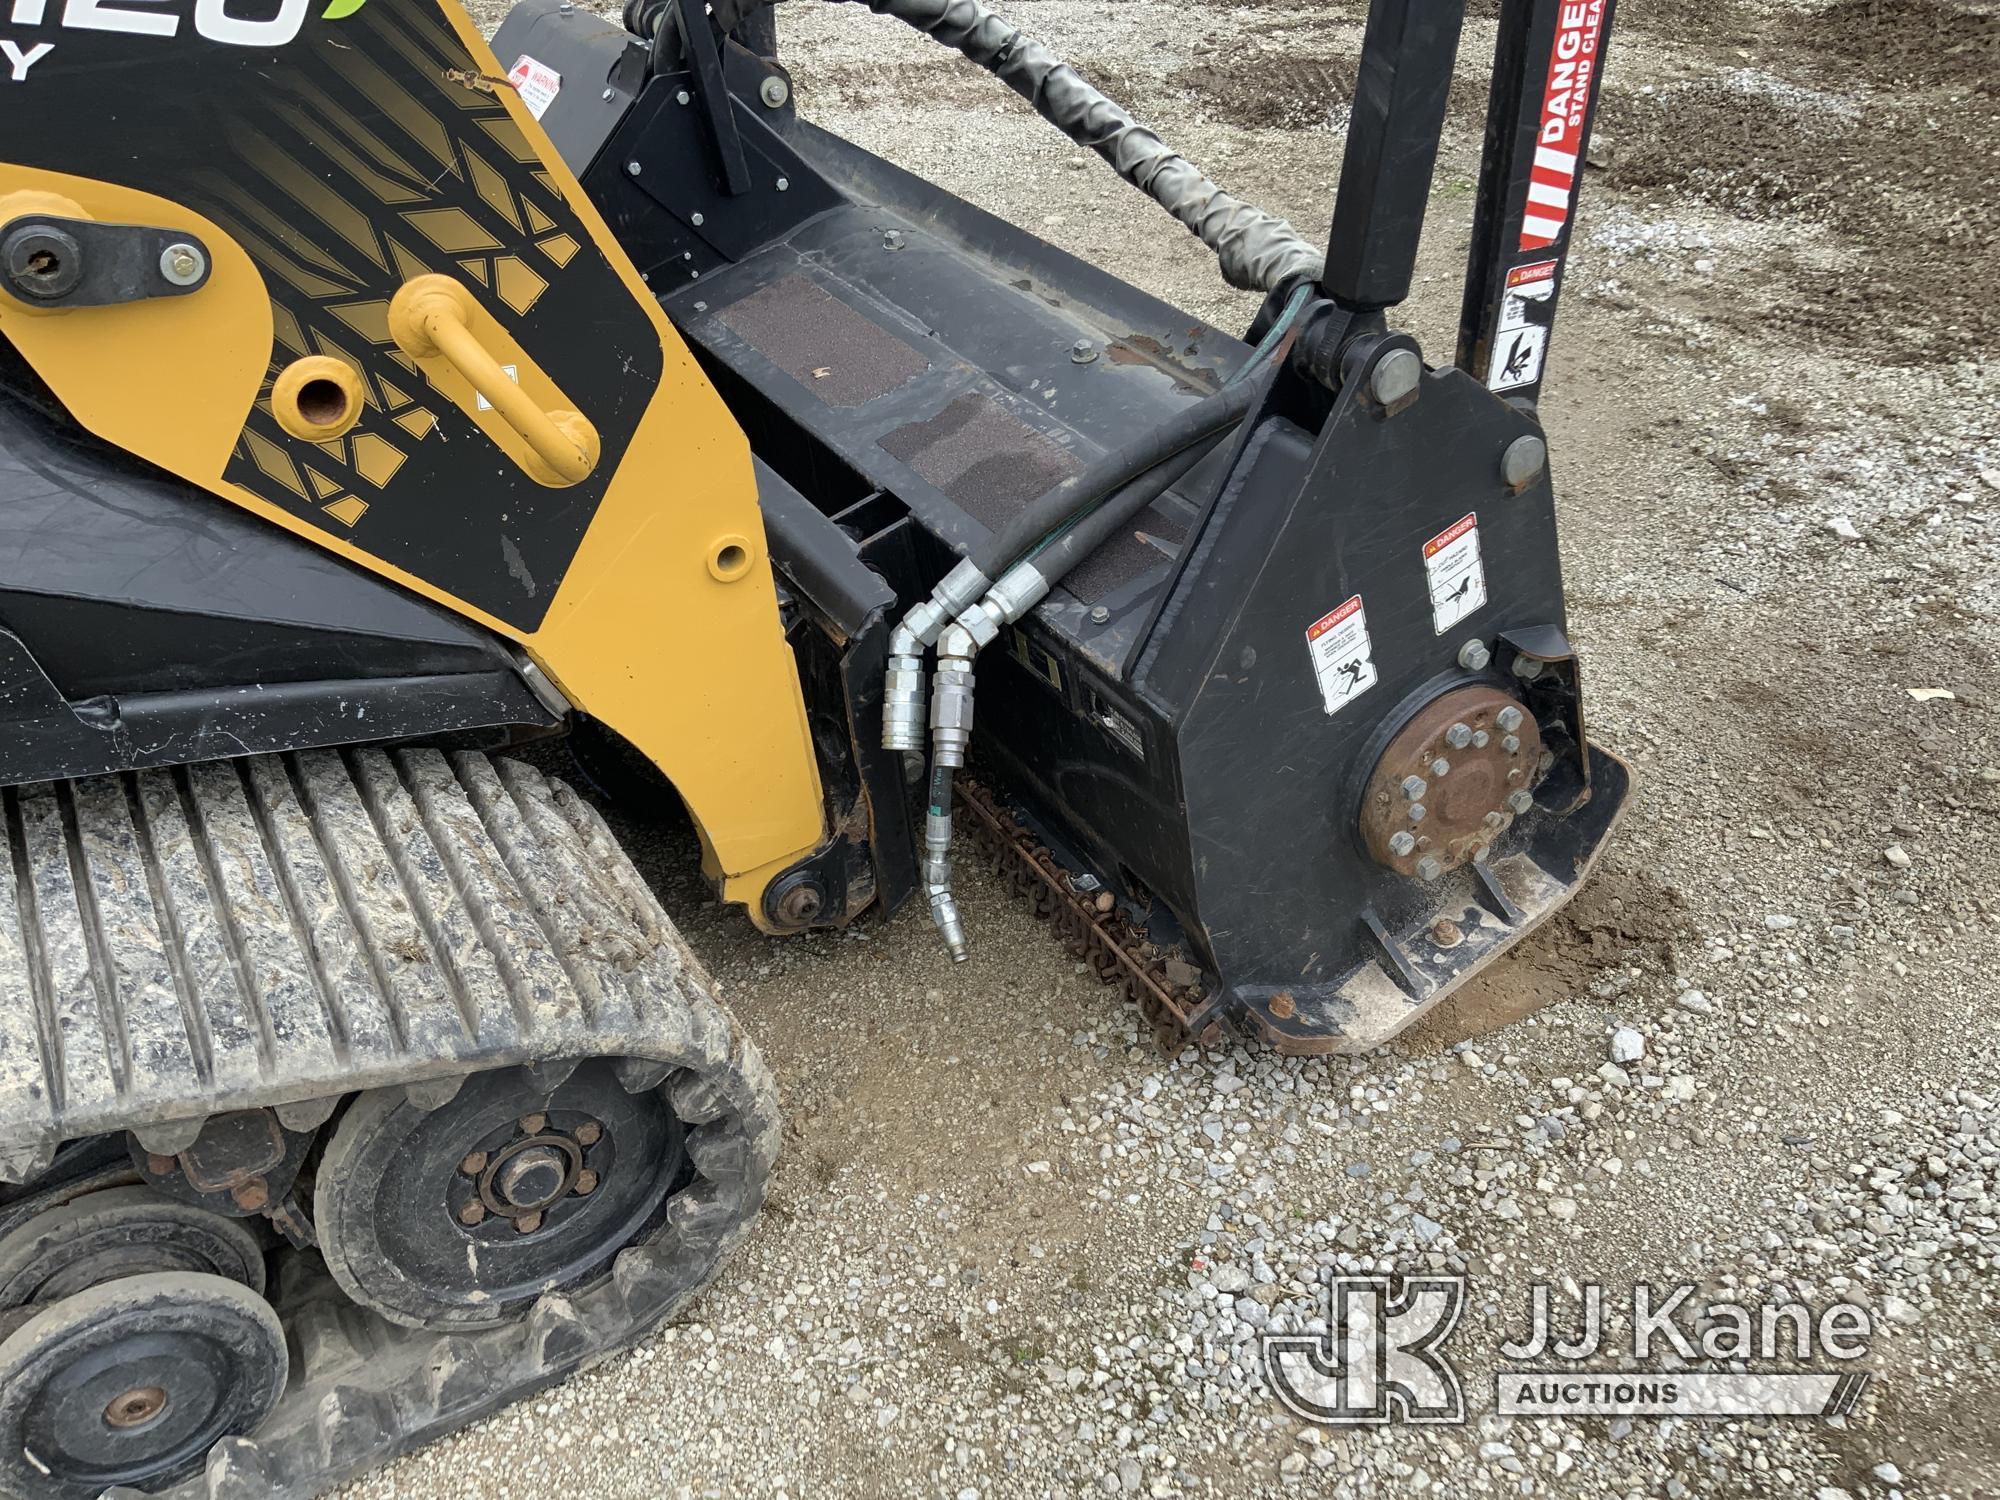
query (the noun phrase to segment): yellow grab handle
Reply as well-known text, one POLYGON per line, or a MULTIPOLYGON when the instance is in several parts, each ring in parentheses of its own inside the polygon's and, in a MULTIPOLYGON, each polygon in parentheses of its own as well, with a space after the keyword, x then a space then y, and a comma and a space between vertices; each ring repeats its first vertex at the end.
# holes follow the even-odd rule
POLYGON ((482 345, 469 324, 475 305, 468 291, 447 276, 431 274, 413 278, 396 293, 389 310, 390 333, 404 353, 415 359, 439 358, 451 367, 525 442, 548 472, 534 477, 560 486, 579 483, 594 471, 600 452, 600 440, 592 423, 574 411, 544 411, 505 371, 499 361, 482 345))

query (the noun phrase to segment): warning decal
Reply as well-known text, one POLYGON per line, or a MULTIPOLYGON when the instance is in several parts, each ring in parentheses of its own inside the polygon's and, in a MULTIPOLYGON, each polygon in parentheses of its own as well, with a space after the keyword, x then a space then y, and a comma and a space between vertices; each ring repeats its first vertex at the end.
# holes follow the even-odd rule
POLYGON ((534 119, 540 120, 561 89, 561 74, 530 56, 521 55, 507 75, 534 119))
POLYGON ((1585 118, 1594 87, 1607 0, 1568 0, 1559 9, 1519 245, 1520 250, 1542 249, 1554 244, 1563 231, 1571 211, 1583 141, 1585 118))
POLYGON ((1487 598, 1476 513, 1467 515, 1425 543, 1423 549, 1432 607, 1435 633, 1441 635, 1487 603, 1487 598))
POLYGON ((1553 309, 1558 261, 1550 260, 1515 267, 1509 273, 1492 344, 1488 377, 1489 389, 1499 392, 1537 384, 1542 376, 1553 309))
POLYGON ((1309 626, 1305 633, 1327 714, 1333 714, 1378 681, 1361 595, 1356 595, 1309 626))

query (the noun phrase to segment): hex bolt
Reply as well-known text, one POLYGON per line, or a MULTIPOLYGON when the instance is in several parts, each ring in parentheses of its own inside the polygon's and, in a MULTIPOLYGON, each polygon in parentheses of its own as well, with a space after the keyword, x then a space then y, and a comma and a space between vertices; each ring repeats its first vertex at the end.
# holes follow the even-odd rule
POLYGON ((1427 815, 1427 808, 1422 803, 1412 803, 1407 810, 1408 819, 1412 823, 1420 823, 1427 815))
POLYGON ((781 108, 788 102, 790 95, 789 86, 783 78, 774 75, 765 77, 760 86, 759 95, 764 106, 773 109, 781 108))
POLYGON ((629 160, 626 165, 626 170, 628 175, 637 176, 641 175, 642 170, 642 166, 640 162, 636 160, 629 160))
POLYGON ((457 1214, 458 1222, 467 1227, 475 1227, 482 1223, 487 1215, 487 1211, 483 1203, 476 1199, 465 1204, 457 1214))
POLYGON ((1374 366, 1370 379, 1370 390, 1375 400, 1383 406, 1392 406, 1415 393, 1423 375, 1423 363, 1418 355, 1407 349, 1395 349, 1383 356, 1374 366))
POLYGON ((1505 814, 1497 810, 1487 812, 1484 818, 1484 822, 1487 827, 1497 829, 1503 826, 1507 820, 1505 814))
POLYGON ((514 1220, 515 1231, 519 1234, 530 1234, 542 1227, 544 1214, 539 1211, 520 1216, 514 1220))
POLYGON ((1406 800, 1417 803, 1427 792, 1429 784, 1421 777, 1414 774, 1405 778, 1401 785, 1401 790, 1406 800))
POLYGON ((1489 665, 1491 658, 1490 652, 1484 642, 1477 639, 1467 641, 1461 648, 1457 657, 1458 664, 1466 670, 1475 672, 1482 671, 1489 665))
POLYGON ((530 1113, 519 1118, 518 1125, 522 1133, 532 1136, 542 1133, 547 1126, 547 1116, 543 1113, 530 1113))
POLYGON ((1545 749, 1540 755, 1537 762, 1538 770, 1545 773, 1553 767, 1555 760, 1554 753, 1545 749))
POLYGON ((488 1152, 476 1151, 469 1154, 461 1161, 459 1170, 465 1176, 476 1177, 485 1171, 489 1161, 488 1152))
POLYGON ((1474 732, 1472 738, 1472 744, 1475 749, 1484 749, 1490 742, 1490 736, 1488 732, 1482 729, 1474 732))
POLYGON ((1447 744, 1454 749, 1464 749, 1471 743, 1473 735, 1470 726, 1462 722, 1455 722, 1447 729, 1445 737, 1447 744))
POLYGON ((615 92, 612 88, 606 87, 601 94, 601 101, 608 102, 614 98, 615 92))
POLYGON ((784 192, 788 190, 790 185, 788 178, 782 176, 776 179, 775 187, 777 191, 784 192))
POLYGON ((578 1196, 587 1196, 594 1192, 600 1183, 599 1175, 595 1170, 586 1169, 579 1172, 573 1186, 573 1193, 578 1196))
POLYGON ((678 90, 675 97, 677 104, 684 106, 688 105, 691 101, 691 96, 688 90, 678 90))
POLYGON ((1088 339, 1078 339, 1073 344, 1070 351, 1070 357, 1073 363, 1081 365, 1093 362, 1099 356, 1094 342, 1088 339))
POLYGON ((1111 617, 1111 613, 1108 607, 1101 605, 1097 605, 1090 610, 1090 618, 1093 624, 1102 625, 1108 623, 1111 617))
POLYGON ((1533 803, 1532 794, 1525 789, 1518 789, 1509 794, 1507 801, 1508 808, 1517 815, 1524 815, 1531 810, 1533 803))
POLYGON ((885 232, 883 238, 883 248, 894 251, 904 248, 906 242, 905 237, 901 231, 892 229, 885 232))
POLYGON ((192 286, 199 281, 206 269, 206 259, 196 246, 185 243, 175 243, 165 248, 160 258, 161 273, 170 283, 182 287, 192 286))
POLYGON ((1418 862, 1416 872, 1421 879, 1427 882, 1435 881, 1443 874, 1442 863, 1434 856, 1426 856, 1418 862))
POLYGON ((699 227, 703 225, 705 221, 705 217, 702 213, 697 211, 691 214, 690 219, 690 223, 695 227, 699 227))
POLYGON ((1532 433, 1517 438, 1506 447, 1501 458, 1501 473, 1503 480, 1510 489, 1519 490, 1536 478, 1545 469, 1547 458, 1547 446, 1543 438, 1532 433))
POLYGON ((597 1122, 587 1121, 573 1132, 574 1138, 578 1144, 586 1148, 595 1145, 602 1137, 602 1127, 597 1122))
POLYGON ((1398 857, 1404 857, 1414 852, 1416 845, 1415 837, 1405 830, 1396 832, 1390 839, 1388 846, 1392 854, 1398 857))
POLYGON ((1521 710, 1517 707, 1510 705, 1502 708, 1496 716, 1496 724, 1504 732, 1511 733, 1520 727, 1523 717, 1521 710))
POLYGON ((1443 757, 1438 757, 1430 763, 1429 769, 1432 776, 1438 778, 1442 778, 1450 773, 1451 767, 1449 760, 1443 757))
POLYGON ((1518 736, 1510 734, 1503 738, 1501 743, 1503 751, 1509 755, 1517 754, 1521 746, 1518 736))
POLYGON ((1541 675, 1545 665, 1541 659, 1518 654, 1511 665, 1515 676, 1525 681, 1533 681, 1541 675))

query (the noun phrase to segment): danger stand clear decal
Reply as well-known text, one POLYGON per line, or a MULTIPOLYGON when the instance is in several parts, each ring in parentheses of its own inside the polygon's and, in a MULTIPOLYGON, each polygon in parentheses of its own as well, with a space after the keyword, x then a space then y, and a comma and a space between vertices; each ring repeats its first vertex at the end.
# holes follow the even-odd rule
POLYGON ((1356 595, 1309 626, 1305 634, 1327 713, 1332 715, 1377 682, 1379 677, 1372 659, 1372 648, 1361 595, 1356 595))
POLYGON ((1469 514, 1426 542, 1423 550, 1436 634, 1442 635, 1486 603, 1487 596, 1476 514, 1469 514))

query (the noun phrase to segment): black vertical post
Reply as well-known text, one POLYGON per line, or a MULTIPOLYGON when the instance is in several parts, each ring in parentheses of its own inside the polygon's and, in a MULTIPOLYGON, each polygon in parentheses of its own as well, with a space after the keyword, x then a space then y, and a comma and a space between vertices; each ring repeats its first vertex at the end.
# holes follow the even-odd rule
POLYGON ((1402 302, 1409 294, 1463 19, 1464 0, 1371 0, 1322 285, 1327 295, 1349 311, 1376 311, 1402 302))
POLYGON ((1613 17, 1614 0, 1503 0, 1457 354, 1460 367, 1499 394, 1533 401, 1542 384, 1613 17))

